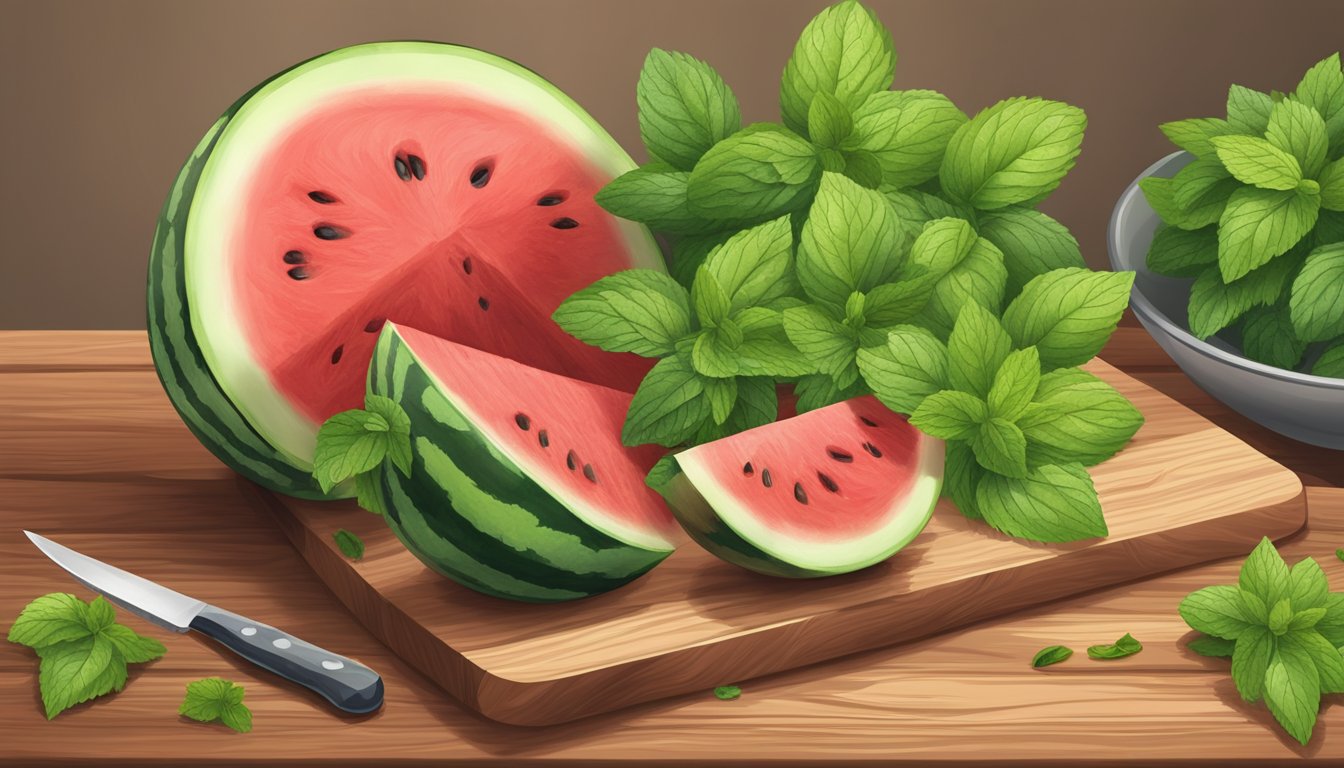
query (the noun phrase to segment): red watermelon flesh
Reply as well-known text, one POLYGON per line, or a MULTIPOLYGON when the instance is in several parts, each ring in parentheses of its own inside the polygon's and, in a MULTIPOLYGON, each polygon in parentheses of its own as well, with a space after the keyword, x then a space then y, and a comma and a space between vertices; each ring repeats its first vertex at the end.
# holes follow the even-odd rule
POLYGON ((461 93, 415 93, 400 89, 349 92, 305 116, 269 151, 251 185, 233 263, 236 305, 254 354, 278 390, 315 422, 362 403, 366 367, 383 320, 393 320, 552 372, 633 391, 650 364, 639 357, 601 352, 566 335, 549 317, 564 298, 602 276, 630 267, 628 249, 610 216, 593 203, 593 195, 609 179, 532 118, 461 93))

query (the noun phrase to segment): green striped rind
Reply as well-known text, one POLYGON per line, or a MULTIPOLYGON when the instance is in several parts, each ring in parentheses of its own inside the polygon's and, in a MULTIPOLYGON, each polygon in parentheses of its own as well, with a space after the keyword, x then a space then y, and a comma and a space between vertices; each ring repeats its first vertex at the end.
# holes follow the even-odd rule
POLYGON ((147 325, 153 361, 166 394, 190 430, 221 461, 244 476, 271 490, 303 498, 331 498, 351 495, 349 485, 338 487, 330 496, 324 495, 310 474, 311 468, 291 465, 260 437, 220 388, 202 356, 190 323, 190 310, 186 297, 183 244, 194 191, 202 170, 222 130, 239 107, 250 98, 255 89, 242 97, 211 127, 179 172, 159 219, 149 261, 147 300, 147 325))
POLYGON ((380 491, 389 526, 413 554, 434 570, 472 589, 495 596, 531 602, 557 602, 607 592, 642 575, 668 555, 668 551, 643 549, 620 541, 593 528, 507 458, 469 420, 420 363, 391 325, 385 327, 371 360, 368 390, 396 401, 410 417, 413 461, 410 477, 404 476, 387 460, 382 467, 380 491))

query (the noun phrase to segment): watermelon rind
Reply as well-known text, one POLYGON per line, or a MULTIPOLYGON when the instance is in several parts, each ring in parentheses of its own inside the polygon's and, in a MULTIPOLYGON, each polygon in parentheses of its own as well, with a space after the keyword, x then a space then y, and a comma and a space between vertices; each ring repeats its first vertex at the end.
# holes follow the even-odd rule
POLYGON ((559 602, 599 594, 623 585, 645 573, 668 556, 675 545, 660 537, 614 529, 603 515, 591 513, 580 499, 567 499, 541 485, 525 470, 526 460, 493 441, 474 419, 469 403, 423 364, 393 323, 385 324, 369 367, 368 392, 392 399, 409 415, 413 463, 408 477, 387 460, 378 468, 380 500, 389 526, 410 552, 435 571, 463 585, 488 595, 528 602, 559 602))
POLYGON ((816 578, 852 572, 883 562, 914 540, 929 522, 939 498, 943 477, 944 447, 942 441, 926 437, 921 441, 913 484, 905 494, 892 500, 895 508, 887 523, 876 531, 847 539, 827 542, 798 540, 771 530, 751 508, 751 500, 736 496, 717 482, 702 458, 703 453, 691 448, 675 456, 680 472, 658 489, 666 498, 678 522, 694 541, 721 559, 762 574, 792 578, 816 578))
MULTIPOLYGON (((318 424, 291 404, 254 359, 239 315, 230 304, 232 293, 228 254, 253 167, 290 124, 316 106, 331 92, 365 84, 449 82, 484 99, 530 114, 572 143, 576 150, 613 177, 635 167, 627 153, 577 104, 541 76, 513 62, 476 49, 436 42, 394 41, 351 46, 309 59, 268 79, 236 101, 211 128, 180 171, 162 213, 151 252, 148 286, 148 324, 153 358, 166 393, 190 430, 226 465, 271 490, 302 498, 339 498, 353 495, 353 487, 346 483, 324 494, 310 476, 318 424)), ((635 267, 665 270, 658 246, 647 229, 638 223, 614 219, 635 267)))

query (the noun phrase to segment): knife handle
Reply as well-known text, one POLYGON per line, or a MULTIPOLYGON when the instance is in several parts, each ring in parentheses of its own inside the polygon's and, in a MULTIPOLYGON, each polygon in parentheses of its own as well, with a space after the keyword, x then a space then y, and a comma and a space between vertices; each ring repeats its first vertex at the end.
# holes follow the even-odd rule
POLYGON ((382 706, 384 691, 383 682, 378 674, 369 668, 350 659, 327 651, 273 627, 207 604, 190 623, 191 628, 217 641, 252 663, 314 691, 343 711, 358 714, 370 713, 382 706))

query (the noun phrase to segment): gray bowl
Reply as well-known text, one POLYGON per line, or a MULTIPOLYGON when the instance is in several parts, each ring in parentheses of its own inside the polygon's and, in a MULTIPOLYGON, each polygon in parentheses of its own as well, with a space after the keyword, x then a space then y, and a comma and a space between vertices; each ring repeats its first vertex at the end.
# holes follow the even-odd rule
POLYGON ((1194 158, 1188 152, 1175 152, 1149 167, 1126 189, 1114 208, 1107 237, 1112 268, 1137 273, 1130 305, 1143 326, 1197 385, 1239 413, 1274 431, 1300 441, 1325 448, 1344 450, 1344 379, 1327 378, 1275 368, 1241 357, 1235 346, 1216 336, 1203 342, 1189 332, 1186 320, 1191 279, 1168 278, 1148 271, 1146 264, 1147 251, 1160 221, 1137 185, 1139 180, 1150 176, 1171 177, 1194 158))

